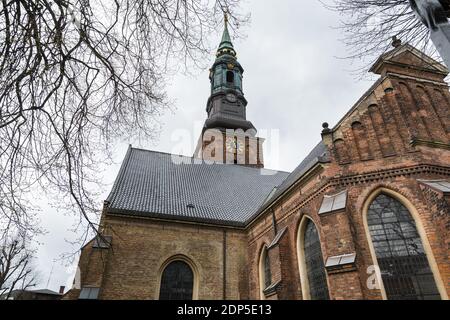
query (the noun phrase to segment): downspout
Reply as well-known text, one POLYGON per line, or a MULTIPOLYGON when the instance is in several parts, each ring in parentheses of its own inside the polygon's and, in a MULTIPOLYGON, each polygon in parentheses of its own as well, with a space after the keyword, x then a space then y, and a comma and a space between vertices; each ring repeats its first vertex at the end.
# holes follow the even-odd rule
POLYGON ((271 211, 272 215, 272 223, 275 237, 278 233, 277 224, 275 213, 272 207, 271 211))
POLYGON ((226 266, 227 262, 227 231, 225 228, 223 231, 223 275, 223 300, 226 300, 227 298, 226 286, 227 282, 227 270, 226 266))

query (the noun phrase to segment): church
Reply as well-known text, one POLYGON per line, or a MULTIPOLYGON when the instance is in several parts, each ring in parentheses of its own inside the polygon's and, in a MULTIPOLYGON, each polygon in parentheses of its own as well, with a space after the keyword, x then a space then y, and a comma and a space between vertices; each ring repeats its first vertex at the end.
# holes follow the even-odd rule
POLYGON ((332 128, 325 122, 322 130, 317 132, 317 145, 292 173, 264 169, 264 141, 246 114, 247 102, 243 89, 243 67, 239 64, 226 24, 215 61, 210 70, 211 94, 206 103, 207 118, 194 155, 187 157, 129 147, 111 191, 103 206, 100 234, 82 248, 74 287, 65 295, 64 299, 211 300, 283 299, 298 300, 349 300, 448 299, 450 291, 450 165, 450 91, 445 79, 449 72, 447 68, 410 45, 394 40, 392 50, 380 56, 370 71, 380 77, 332 128))

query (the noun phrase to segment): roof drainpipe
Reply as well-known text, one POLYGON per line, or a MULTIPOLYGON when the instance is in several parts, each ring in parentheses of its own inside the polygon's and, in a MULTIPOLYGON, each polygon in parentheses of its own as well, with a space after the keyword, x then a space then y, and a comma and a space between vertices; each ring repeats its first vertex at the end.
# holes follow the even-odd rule
POLYGON ((226 286, 227 280, 227 271, 226 267, 227 261, 227 231, 225 228, 223 231, 223 300, 226 300, 227 298, 226 286))
POLYGON ((271 209, 272 217, 272 222, 273 228, 275 235, 275 237, 278 233, 277 227, 277 223, 275 213, 273 209, 271 209))

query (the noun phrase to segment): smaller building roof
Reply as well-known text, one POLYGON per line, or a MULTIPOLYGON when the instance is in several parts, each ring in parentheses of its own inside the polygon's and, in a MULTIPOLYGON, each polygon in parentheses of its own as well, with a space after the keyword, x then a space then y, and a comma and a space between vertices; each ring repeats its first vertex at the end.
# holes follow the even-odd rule
POLYGON ((54 295, 56 295, 61 296, 62 294, 58 292, 53 291, 48 289, 39 289, 37 290, 26 290, 26 291, 39 294, 54 295))
POLYGON ((333 195, 324 195, 324 197, 321 206, 319 210, 319 214, 323 214, 335 211, 344 209, 346 208, 347 190, 345 190, 333 195))
POLYGON ((421 183, 433 189, 441 192, 446 194, 450 193, 450 182, 446 180, 417 180, 421 183))
POLYGON ((325 265, 326 268, 335 267, 336 267, 348 264, 352 264, 355 262, 356 258, 356 253, 353 253, 349 254, 345 254, 336 256, 328 257, 328 258, 325 265))
POLYGON ((273 247, 278 244, 281 239, 287 230, 287 227, 285 227, 280 231, 279 231, 273 240, 268 247, 269 249, 273 247))

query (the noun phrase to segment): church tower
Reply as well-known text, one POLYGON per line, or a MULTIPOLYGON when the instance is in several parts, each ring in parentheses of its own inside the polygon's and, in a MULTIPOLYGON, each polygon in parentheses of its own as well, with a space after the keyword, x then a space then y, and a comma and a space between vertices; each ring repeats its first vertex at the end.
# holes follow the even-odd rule
POLYGON ((203 128, 195 153, 197 158, 219 162, 263 168, 263 151, 262 147, 264 140, 256 136, 257 131, 251 122, 246 119, 246 113, 247 101, 244 96, 242 83, 244 70, 237 60, 235 51, 228 30, 228 19, 225 13, 225 26, 221 42, 217 51, 215 62, 210 70, 211 94, 207 102, 206 112, 208 116, 203 128))

